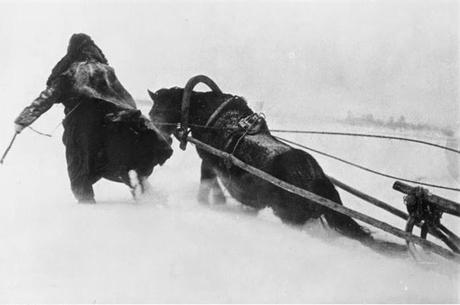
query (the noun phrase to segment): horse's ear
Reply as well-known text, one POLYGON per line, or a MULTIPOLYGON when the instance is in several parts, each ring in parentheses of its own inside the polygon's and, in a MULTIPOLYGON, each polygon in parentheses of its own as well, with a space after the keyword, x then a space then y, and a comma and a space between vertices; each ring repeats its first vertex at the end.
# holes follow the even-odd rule
POLYGON ((153 102, 154 100, 154 103, 158 95, 156 94, 158 93, 155 93, 149 90, 147 90, 149 95, 153 102))

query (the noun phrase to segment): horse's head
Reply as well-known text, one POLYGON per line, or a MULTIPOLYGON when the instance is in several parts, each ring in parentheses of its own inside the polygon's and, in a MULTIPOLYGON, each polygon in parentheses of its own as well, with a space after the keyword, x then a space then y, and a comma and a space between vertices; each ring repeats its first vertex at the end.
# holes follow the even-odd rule
POLYGON ((191 78, 187 83, 183 89, 176 87, 168 89, 161 89, 154 93, 148 91, 150 96, 152 99, 154 104, 149 114, 152 121, 163 133, 169 136, 175 131, 178 123, 181 123, 180 126, 182 133, 182 137, 180 135, 181 149, 185 150, 186 144, 186 138, 189 125, 189 111, 192 93, 195 86, 200 83, 204 83, 213 90, 214 93, 222 94, 222 92, 212 79, 203 75, 198 75, 191 78))
POLYGON ((166 136, 170 137, 176 128, 181 119, 181 101, 183 93, 183 88, 174 87, 169 89, 161 89, 155 92, 148 91, 149 94, 153 102, 153 106, 149 113, 151 120, 160 131, 166 136))

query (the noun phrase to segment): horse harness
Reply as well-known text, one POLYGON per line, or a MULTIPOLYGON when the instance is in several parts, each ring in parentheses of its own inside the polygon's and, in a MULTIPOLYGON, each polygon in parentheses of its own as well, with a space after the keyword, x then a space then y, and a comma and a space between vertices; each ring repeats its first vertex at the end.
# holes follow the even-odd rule
MULTIPOLYGON (((243 138, 247 135, 253 135, 257 134, 261 132, 264 126, 266 126, 265 117, 264 113, 252 113, 239 119, 235 127, 228 128, 232 132, 225 146, 231 153, 233 155, 240 143, 243 138), (235 144, 232 149, 228 149, 234 141, 234 135, 237 135, 238 137, 235 144)), ((205 124, 205 128, 209 128, 212 129, 212 125, 219 117, 223 112, 230 104, 234 104, 240 102, 246 103, 245 100, 237 96, 233 96, 224 101, 211 115, 205 124)))

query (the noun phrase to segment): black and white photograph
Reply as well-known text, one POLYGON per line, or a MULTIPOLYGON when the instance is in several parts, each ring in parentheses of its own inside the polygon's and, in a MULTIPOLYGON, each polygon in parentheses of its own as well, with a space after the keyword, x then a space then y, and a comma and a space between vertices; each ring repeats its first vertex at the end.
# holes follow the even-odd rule
POLYGON ((285 303, 460 303, 460 35, 460 1, 452 0, 97 0, 0 0, 0 168, 0 303, 85 304, 108 303, 215 303, 285 303))

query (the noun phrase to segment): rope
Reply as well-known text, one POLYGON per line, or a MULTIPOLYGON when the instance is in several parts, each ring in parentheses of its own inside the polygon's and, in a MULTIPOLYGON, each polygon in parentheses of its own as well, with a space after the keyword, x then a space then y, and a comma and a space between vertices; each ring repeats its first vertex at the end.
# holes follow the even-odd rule
MULTIPOLYGON (((286 133, 309 134, 336 135, 341 136, 346 136, 363 137, 372 138, 387 139, 411 142, 434 147, 460 154, 460 150, 426 141, 410 138, 394 136, 378 135, 374 134, 358 133, 332 132, 320 131, 298 130, 271 129, 270 132, 279 133, 286 133)), ((235 129, 230 127, 215 127, 203 125, 195 124, 189 124, 189 126, 197 128, 222 130, 225 129, 235 129)), ((174 126, 178 125, 175 123, 154 123, 157 125, 174 126)))
MULTIPOLYGON (((460 192, 460 189, 446 186, 429 183, 420 182, 383 173, 340 158, 326 153, 300 144, 280 137, 274 136, 275 138, 288 143, 317 153, 322 155, 361 169, 387 178, 399 180, 411 183, 443 189, 460 192)), ((344 135, 348 136, 369 137, 388 139, 395 139, 403 141, 413 142, 433 146, 455 152, 460 154, 460 151, 451 148, 420 140, 415 139, 391 136, 376 135, 368 134, 350 133, 332 132, 310 131, 284 130, 277 129, 279 130, 270 130, 271 132, 302 133, 321 134, 344 135)), ((193 124, 189 124, 189 126, 193 127, 209 129, 232 129, 234 128, 216 127, 210 127, 202 125, 193 124)), ((171 126, 173 125, 178 125, 174 123, 158 123, 158 125, 167 125, 171 126)))
POLYGON ((205 127, 209 127, 217 118, 217 117, 227 105, 233 101, 235 99, 232 97, 230 98, 229 98, 220 105, 211 115, 208 119, 205 125, 205 127))
POLYGON ((82 103, 83 102, 79 102, 70 112, 65 115, 63 120, 58 124, 56 126, 52 131, 51 133, 45 133, 37 130, 30 126, 27 127, 36 133, 43 136, 52 137, 58 128, 63 124, 64 120, 68 118, 82 103))
MULTIPOLYGON (((190 123, 189 126, 192 127, 207 129, 211 129, 222 130, 234 129, 235 128, 227 127, 216 127, 203 125, 195 124, 190 123)), ((164 122, 162 123, 154 123, 154 125, 167 126, 178 126, 178 123, 172 123, 164 122)))
POLYGON ((459 188, 448 187, 440 185, 428 183, 420 182, 391 175, 380 172, 349 161, 343 159, 327 153, 317 150, 295 142, 279 137, 274 136, 279 140, 302 148, 319 154, 339 161, 354 167, 370 172, 374 174, 388 178, 399 180, 411 183, 437 188, 454 191, 460 192, 459 188))
POLYGON ((272 132, 279 133, 285 133, 308 134, 313 134, 334 135, 345 136, 366 137, 371 138, 390 139, 404 141, 417 143, 431 146, 447 150, 456 153, 460 154, 460 150, 458 150, 448 147, 429 142, 421 140, 411 138, 392 136, 378 135, 374 134, 356 133, 334 132, 315 131, 303 130, 286 130, 277 129, 273 130, 269 130, 272 132))
POLYGON ((34 132, 38 134, 43 136, 52 137, 52 135, 54 132, 50 134, 41 132, 37 130, 30 126, 27 127, 32 130, 34 132))

